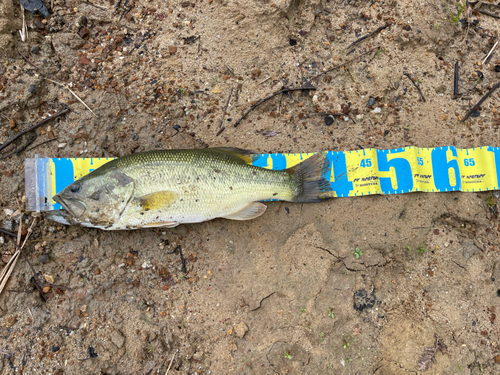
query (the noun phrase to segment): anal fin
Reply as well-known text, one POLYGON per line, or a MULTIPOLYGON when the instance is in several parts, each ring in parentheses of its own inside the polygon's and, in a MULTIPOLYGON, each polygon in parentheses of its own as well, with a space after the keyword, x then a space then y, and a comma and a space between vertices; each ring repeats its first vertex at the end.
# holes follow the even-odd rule
POLYGON ((228 215, 222 217, 227 219, 236 220, 250 220, 258 217, 262 215, 266 210, 267 206, 262 203, 256 202, 251 202, 246 206, 238 211, 228 215))
POLYGON ((141 226, 141 228, 153 228, 157 227, 170 228, 176 227, 180 223, 172 221, 170 222, 158 222, 146 224, 141 226))

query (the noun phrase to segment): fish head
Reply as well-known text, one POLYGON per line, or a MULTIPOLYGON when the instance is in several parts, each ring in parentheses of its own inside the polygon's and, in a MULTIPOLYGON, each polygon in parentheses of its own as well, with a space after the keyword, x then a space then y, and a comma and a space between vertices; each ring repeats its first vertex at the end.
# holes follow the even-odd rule
POLYGON ((53 200, 62 205, 67 212, 67 214, 52 215, 55 221, 62 218, 70 224, 78 223, 87 226, 96 226, 111 225, 117 221, 129 202, 134 192, 134 180, 117 168, 107 168, 105 169, 97 169, 68 186, 52 198, 53 200))

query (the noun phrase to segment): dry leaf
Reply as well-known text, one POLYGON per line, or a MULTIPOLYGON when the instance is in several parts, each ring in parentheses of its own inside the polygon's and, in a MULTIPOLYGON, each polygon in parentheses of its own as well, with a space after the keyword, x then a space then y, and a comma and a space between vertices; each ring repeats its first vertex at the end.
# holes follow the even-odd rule
POLYGON ((44 277, 47 283, 52 284, 54 284, 54 276, 50 275, 44 275, 44 277))

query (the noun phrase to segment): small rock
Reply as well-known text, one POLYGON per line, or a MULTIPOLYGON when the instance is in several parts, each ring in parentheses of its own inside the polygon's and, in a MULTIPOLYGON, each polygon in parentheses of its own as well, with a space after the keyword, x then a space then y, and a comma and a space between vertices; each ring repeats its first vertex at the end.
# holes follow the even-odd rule
POLYGON ((222 92, 222 89, 220 87, 216 86, 212 91, 212 93, 217 94, 222 92))
POLYGON ((497 364, 500 363, 500 355, 498 355, 494 357, 495 364, 496 362, 497 364))
POLYGON ((175 129, 173 130, 179 131, 180 127, 180 126, 176 124, 176 126, 175 124, 173 128, 175 129))
POLYGON ((151 268, 152 266, 151 262, 149 261, 144 261, 143 265, 142 263, 142 268, 145 269, 151 268))
POLYGON ((300 30, 302 31, 299 31, 299 33, 301 36, 305 36, 308 32, 304 30, 300 30))
POLYGON ((45 264, 49 261, 49 259, 48 255, 44 254, 39 256, 38 257, 37 259, 40 263, 45 264))
POLYGON ((376 113, 380 113, 381 112, 381 108, 379 107, 377 107, 371 112, 376 113))
POLYGON ((54 276, 50 275, 44 275, 45 281, 50 284, 54 284, 55 280, 54 281, 54 276))
POLYGON ((40 47, 37 45, 33 46, 31 49, 31 53, 36 54, 38 54, 40 51, 40 47))
POLYGON ((86 27, 88 23, 87 17, 86 16, 82 16, 80 20, 80 24, 84 27, 86 27))
POLYGON ((478 110, 475 111, 470 115, 471 117, 476 118, 480 116, 480 111, 476 111, 478 110))
POLYGON ((172 45, 168 47, 169 51, 170 54, 172 55, 176 53, 177 51, 177 47, 173 45, 172 45))
POLYGON ((86 65, 90 64, 91 60, 85 57, 86 56, 81 56, 78 62, 79 64, 86 65))
POLYGON ((135 133, 132 134, 132 139, 133 141, 137 141, 139 139, 139 135, 135 133))
POLYGON ((333 124, 334 122, 334 117, 331 115, 327 115, 329 116, 325 116, 324 119, 325 125, 329 126, 333 124))
POLYGON ((5 241, 3 236, 0 236, 0 245, 2 245, 6 242, 5 241))
POLYGON ((59 145, 58 143, 58 148, 63 148, 68 144, 66 143, 60 143, 59 145))
POLYGON ((81 38, 85 38, 86 37, 90 34, 90 30, 86 27, 84 27, 79 30, 78 34, 81 38))
POLYGON ((116 330, 111 333, 110 338, 111 340, 119 349, 123 347, 125 340, 125 338, 121 332, 117 330, 116 330))
POLYGON ((260 77, 261 73, 261 70, 259 69, 254 69, 253 71, 252 69, 251 75, 252 73, 252 78, 256 78, 260 77))
POLYGON ((37 27, 38 29, 43 30, 45 27, 43 23, 39 19, 35 19, 33 22, 37 27))
POLYGON ((238 338, 243 338, 247 331, 248 331, 248 326, 243 322, 241 322, 235 326, 234 329, 235 333, 238 338))
POLYGON ((60 347, 56 346, 53 346, 51 349, 53 353, 54 351, 54 353, 58 351, 59 351, 60 347))
POLYGON ((294 46, 297 45, 297 40, 295 39, 290 38, 289 41, 290 46, 294 46))
POLYGON ((368 102, 368 106, 373 106, 375 103, 375 99, 373 98, 369 98, 368 102))
POLYGON ((36 86, 32 84, 32 86, 31 84, 28 88, 28 92, 32 94, 34 94, 36 90, 36 86))
POLYGON ((500 72, 500 65, 495 65, 494 70, 496 72, 500 72))

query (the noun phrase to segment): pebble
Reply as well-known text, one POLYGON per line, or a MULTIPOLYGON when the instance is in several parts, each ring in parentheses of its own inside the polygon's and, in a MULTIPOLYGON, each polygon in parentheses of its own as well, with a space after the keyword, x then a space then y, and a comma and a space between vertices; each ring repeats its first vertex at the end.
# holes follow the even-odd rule
POLYGON ((253 71, 252 69, 251 75, 252 73, 252 78, 256 78, 260 77, 261 73, 261 70, 259 69, 254 69, 253 71))
POLYGON ((36 90, 36 86, 32 84, 32 86, 31 84, 28 88, 28 92, 32 94, 34 94, 36 90))
POLYGON ((329 126, 333 124, 334 122, 334 117, 331 115, 327 115, 329 116, 325 116, 324 119, 325 125, 329 126))
POLYGON ((152 267, 152 265, 150 261, 145 261, 142 265, 143 270, 144 269, 147 269, 152 267))
POLYGON ((3 236, 0 236, 0 245, 2 245, 6 242, 5 241, 3 236))
POLYGON ((132 139, 133 141, 137 141, 139 139, 139 135, 135 133, 132 134, 132 139))
POLYGON ((170 54, 172 55, 176 53, 177 51, 177 47, 173 45, 172 45, 168 47, 169 51, 170 54))
POLYGON ((31 49, 31 53, 36 54, 38 54, 40 51, 40 47, 37 45, 33 46, 31 49))
POLYGON ((173 130, 179 131, 180 127, 180 126, 176 124, 176 126, 175 124, 173 128, 175 129, 173 130))
POLYGON ((39 256, 38 257, 37 259, 40 263, 45 264, 49 261, 49 259, 48 255, 44 254, 39 256))
POLYGON ((500 72, 500 65, 495 65, 494 70, 496 72, 500 72))
POLYGON ((379 107, 377 107, 371 112, 376 113, 380 113, 381 112, 381 108, 379 107))
POLYGON ((375 103, 375 99, 373 98, 369 98, 368 102, 368 106, 373 106, 375 103))
POLYGON ((56 346, 53 346, 51 350, 55 353, 55 352, 59 351, 60 347, 56 346))
POLYGON ((295 39, 290 38, 289 41, 290 46, 294 46, 297 45, 297 40, 295 39))
POLYGON ((60 143, 59 145, 58 143, 58 148, 63 148, 68 144, 66 143, 60 143))
POLYGON ((111 333, 110 338, 111 340, 119 349, 123 347, 125 340, 125 338, 121 332, 117 330, 116 330, 111 333))
POLYGON ((239 338, 243 338, 247 331, 248 331, 248 326, 243 322, 241 322, 235 326, 234 329, 235 335, 239 338))
POLYGON ((478 110, 475 111, 470 115, 471 117, 476 118, 480 116, 480 111, 476 111, 478 110))

